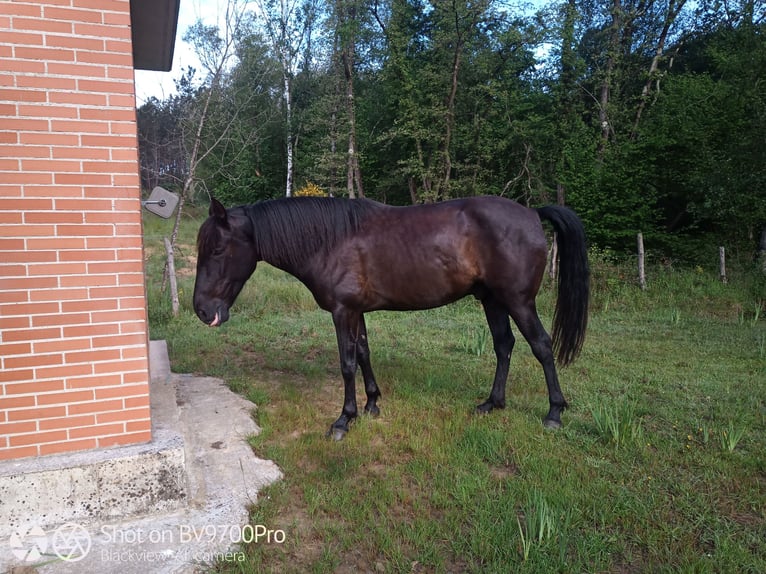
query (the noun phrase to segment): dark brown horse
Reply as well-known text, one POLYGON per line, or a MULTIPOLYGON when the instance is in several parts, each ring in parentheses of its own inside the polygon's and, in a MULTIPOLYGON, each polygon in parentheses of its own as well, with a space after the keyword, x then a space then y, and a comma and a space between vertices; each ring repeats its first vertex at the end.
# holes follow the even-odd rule
POLYGON ((213 198, 209 217, 199 229, 197 270, 193 303, 198 317, 209 326, 219 326, 228 319, 231 306, 260 261, 265 261, 295 276, 308 287, 321 308, 331 313, 336 330, 345 395, 341 416, 331 426, 330 435, 337 440, 343 438, 357 413, 355 373, 361 367, 367 398, 365 412, 378 415, 379 390, 371 367, 364 312, 378 310, 419 310, 448 304, 470 294, 481 300, 492 336, 498 362, 489 399, 476 408, 483 413, 505 406, 505 390, 514 338, 508 316, 512 317, 543 368, 549 395, 550 409, 543 422, 549 427, 561 427, 560 414, 567 406, 557 378, 553 350, 562 366, 571 363, 580 352, 586 331, 589 291, 589 273, 583 224, 571 210, 553 205, 533 210, 499 197, 475 197, 419 206, 390 207, 372 201, 323 198, 287 198, 227 209, 213 198), (560 256, 559 290, 553 325, 553 345, 537 314, 535 300, 545 271, 547 249, 541 218, 550 221, 557 233, 560 256))

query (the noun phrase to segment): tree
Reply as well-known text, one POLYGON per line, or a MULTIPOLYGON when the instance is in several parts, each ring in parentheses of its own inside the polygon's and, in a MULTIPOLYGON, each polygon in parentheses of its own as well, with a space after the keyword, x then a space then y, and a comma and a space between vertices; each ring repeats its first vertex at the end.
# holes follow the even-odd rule
MULTIPOLYGON (((318 14, 318 0, 275 0, 256 0, 270 41, 281 67, 282 77, 282 99, 284 107, 285 138, 286 150, 286 172, 285 193, 288 197, 292 195, 294 184, 294 154, 293 95, 293 80, 303 49, 311 43, 311 32, 318 14)), ((304 61, 307 66, 309 62, 304 57, 304 61)))

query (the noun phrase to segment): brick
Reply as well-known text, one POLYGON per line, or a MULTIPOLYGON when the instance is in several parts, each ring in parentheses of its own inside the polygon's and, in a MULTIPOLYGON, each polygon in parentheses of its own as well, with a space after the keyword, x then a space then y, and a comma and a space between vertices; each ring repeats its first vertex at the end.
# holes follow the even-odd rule
MULTIPOLYGON (((126 51, 121 48, 116 50, 113 47, 113 42, 105 41, 105 52, 91 52, 83 51, 77 52, 76 57, 77 62, 107 65, 120 65, 132 68, 132 55, 130 50, 126 51)), ((114 105, 112 101, 109 105, 114 105)), ((135 105, 135 99, 132 104, 135 105)))
POLYGON ((148 363, 146 359, 136 359, 132 360, 121 360, 110 362, 101 362, 93 364, 93 369, 95 374, 119 373, 123 373, 131 371, 144 371, 148 370, 148 363))
POLYGON ((49 47, 66 48, 70 48, 78 50, 104 51, 104 40, 100 38, 86 38, 79 36, 66 35, 46 34, 45 39, 45 45, 49 47))
POLYGON ((82 363, 96 363, 106 361, 113 361, 121 358, 119 349, 98 349, 85 351, 71 352, 65 354, 65 360, 67 364, 82 363))
POLYGON ((85 22, 101 24, 103 21, 101 11, 93 10, 87 10, 67 8, 52 6, 45 6, 43 16, 48 19, 69 21, 77 23, 81 22, 85 22))
POLYGON ((44 367, 35 369, 35 376, 41 380, 52 378, 62 378, 66 379, 66 384, 67 388, 75 388, 71 386, 71 380, 76 377, 87 376, 92 375, 93 370, 91 365, 87 364, 70 364, 51 367, 44 367))
POLYGON ((124 39, 128 42, 118 42, 117 40, 107 41, 107 50, 109 50, 109 44, 120 43, 130 45, 131 32, 129 27, 98 24, 82 23, 74 22, 74 30, 76 35, 87 36, 93 36, 101 38, 118 39, 124 39))
POLYGON ((103 16, 105 24, 123 26, 129 26, 131 23, 130 14, 124 12, 120 13, 108 12, 104 12, 103 16))
POLYGON ((0 330, 4 330, 8 331, 16 329, 26 329, 30 327, 30 321, 29 317, 25 316, 18 316, 16 317, 0 317, 0 330))
POLYGON ((104 94, 83 93, 74 91, 72 92, 53 92, 48 94, 48 101, 51 103, 68 104, 82 106, 107 106, 107 96, 104 94))
POLYGON ((60 305, 56 302, 51 302, 46 304, 36 303, 5 305, 0 305, 0 316, 10 317, 11 316, 27 316, 35 314, 58 314, 60 311, 60 305))
POLYGON ((124 323, 120 325, 120 332, 124 334, 141 333, 145 331, 146 327, 145 320, 143 321, 138 321, 130 323, 124 323))
POLYGON ((72 6, 82 8, 101 10, 107 13, 112 12, 125 13, 129 14, 125 0, 72 0, 72 6))
POLYGON ((124 384, 114 387, 95 388, 95 395, 97 400, 113 398, 125 398, 131 396, 144 396, 148 394, 148 386, 145 384, 124 384))
POLYGON ((17 277, 5 278, 0 275, 0 292, 7 290, 45 289, 58 287, 56 278, 41 278, 41 279, 22 277, 17 277))
POLYGON ((25 249, 25 243, 24 239, 18 238, 11 239, 0 239, 0 251, 19 251, 25 249))
POLYGON ((123 384, 147 384, 148 380, 148 366, 146 371, 138 371, 127 373, 122 374, 123 384))
POLYGON ((48 354, 46 355, 29 355, 17 357, 5 357, 3 360, 4 368, 9 370, 18 369, 24 369, 35 368, 44 366, 59 365, 63 363, 63 356, 60 354, 48 354))
POLYGON ((111 399, 113 400, 97 401, 86 403, 77 403, 71 404, 66 407, 69 415, 85 414, 121 410, 123 407, 123 401, 118 399, 111 399))
POLYGON ((104 323, 119 323, 129 321, 137 321, 143 319, 143 314, 141 310, 130 310, 100 311, 91 313, 91 324, 104 323))
MULTIPOLYGON (((110 158, 109 150, 105 148, 90 148, 68 147, 54 147, 52 150, 52 157, 56 159, 68 159, 97 160, 108 161, 110 158)), ((79 188, 80 193, 82 193, 82 187, 79 188)), ((84 209, 81 211, 88 211, 84 209)))
MULTIPOLYGON (((18 115, 24 117, 24 116, 40 118, 77 118, 77 109, 73 107, 53 106, 48 105, 47 102, 38 103, 18 104, 18 115)), ((27 93, 37 93, 31 91, 27 93)))
POLYGON ((99 425, 77 428, 70 428, 68 432, 70 438, 75 439, 91 437, 101 437, 105 436, 123 434, 125 430, 125 425, 122 423, 113 423, 111 424, 99 425))
POLYGON ((47 67, 48 73, 57 75, 70 76, 74 78, 72 81, 75 86, 73 89, 81 90, 79 83, 84 78, 106 78, 106 68, 102 65, 94 65, 79 63, 68 63, 49 63, 47 67))
MULTIPOLYGON (((45 250, 54 248, 58 250, 84 249, 86 244, 86 239, 81 237, 58 237, 54 238, 33 238, 27 239, 27 248, 30 250, 45 250)), ((58 206, 61 200, 56 199, 56 209, 60 209, 58 206)))
MULTIPOLYGON (((0 131, 0 144, 17 144, 19 137, 19 133, 15 132, 0 131)), ((11 106, 14 110, 12 114, 0 114, 1 115, 15 115, 15 104, 11 106)))
MULTIPOLYGON (((61 337, 61 328, 47 328, 45 329, 22 329, 3 332, 3 340, 6 342, 31 341, 46 339, 56 339, 61 337)), ((0 373, 0 382, 4 374, 0 373)))
POLYGON ((38 456, 38 446, 26 446, 24 447, 0 449, 0 460, 13 460, 27 457, 38 456))
POLYGON ((0 411, 6 411, 12 409, 30 407, 36 405, 35 397, 31 395, 7 396, 0 395, 0 411))
POLYGON ((9 446, 22 446, 37 445, 49 442, 60 442, 67 439, 67 434, 65 430, 57 430, 55 431, 39 432, 32 434, 26 434, 9 436, 9 446))
MULTIPOLYGON (((75 120, 65 120, 51 119, 51 131, 59 133, 75 133, 79 136, 82 134, 107 134, 109 129, 108 123, 91 121, 75 120)), ((85 147, 100 147, 98 146, 92 146, 81 141, 81 145, 85 147)))
POLYGON ((42 7, 34 3, 8 2, 0 3, 0 14, 14 16, 14 24, 16 28, 26 29, 26 27, 20 23, 18 16, 25 16, 40 17, 42 14, 42 7))
MULTIPOLYGON (((72 378, 67 380, 67 388, 77 389, 90 388, 97 389, 101 387, 112 387, 121 385, 121 376, 117 374, 111 374, 107 375, 97 375, 83 376, 72 378)), ((114 409, 106 409, 110 411, 114 409)))
POLYGON ((10 31, 4 30, 2 36, 2 41, 5 43, 17 46, 22 45, 29 45, 38 46, 43 43, 43 35, 35 33, 18 31, 10 31))
POLYGON ((39 421, 38 426, 41 431, 85 426, 89 426, 95 424, 95 415, 82 415, 80 416, 71 416, 60 418, 47 419, 39 421))
MULTIPOLYGON (((100 249, 102 250, 74 250, 62 251, 60 254, 60 261, 77 261, 81 262, 102 261, 115 261, 116 257, 116 251, 112 249, 113 250, 100 249)), ((81 216, 83 214, 77 214, 81 216)))
POLYGON ((68 440, 64 442, 56 442, 48 444, 41 444, 39 447, 40 454, 41 456, 93 449, 97 448, 98 444, 96 440, 91 438, 78 440, 68 440))
POLYGON ((21 342, 12 344, 6 343, 0 343, 0 357, 6 358, 13 355, 23 355, 28 354, 32 352, 32 345, 27 342, 21 342))
POLYGON ((88 147, 135 147, 136 141, 136 135, 97 135, 83 134, 82 139, 82 145, 88 147))
MULTIPOLYGON (((4 225, 0 227, 0 237, 14 237, 37 236, 51 236, 55 235, 55 227, 52 225, 4 225)), ((5 174, 2 176, 8 178, 12 174, 5 174)), ((30 174, 23 174, 27 177, 31 177, 30 174)))
POLYGON ((149 407, 150 404, 149 395, 144 395, 136 397, 126 397, 124 403, 125 401, 125 408, 149 407))
POLYGON ((144 443, 151 441, 151 429, 140 432, 111 436, 98 439, 98 446, 101 448, 113 447, 123 445, 144 443))
POLYGON ((92 324, 64 327, 64 337, 69 338, 86 338, 100 336, 105 336, 119 334, 119 325, 104 323, 103 324, 97 325, 92 324))
POLYGON ((53 289, 37 290, 30 293, 29 299, 32 301, 53 301, 76 300, 82 300, 90 298, 89 297, 87 288, 75 288, 71 289, 53 289))
MULTIPOLYGON (((49 66, 48 74, 30 76, 18 75, 16 81, 17 88, 33 88, 51 90, 74 90, 76 86, 76 82, 74 79, 57 77, 50 75, 52 73, 49 66)), ((47 96, 44 101, 50 101, 47 96)))
POLYGON ((137 420, 126 423, 126 431, 130 432, 151 431, 151 421, 148 417, 148 412, 147 417, 142 420, 137 420))
POLYGON ((74 51, 57 48, 35 47, 30 47, 18 46, 14 48, 14 54, 17 59, 23 59, 49 61, 74 61, 74 51))
POLYGON ((25 420, 23 421, 0 424, 0 436, 5 435, 9 435, 37 432, 37 425, 36 421, 25 420))
POLYGON ((8 421, 23 421, 34 420, 57 417, 62 417, 66 415, 66 406, 47 406, 45 407, 37 407, 26 409, 19 409, 8 411, 8 421))
POLYGON ((89 321, 89 313, 76 313, 74 314, 42 315, 32 317, 32 327, 46 327, 60 325, 87 324, 89 321))
POLYGON ((27 197, 49 197, 54 193, 59 197, 78 197, 82 195, 82 187, 58 185, 54 187, 50 186, 24 185, 24 195, 27 197))
POLYGON ((28 272, 29 276, 35 276, 39 275, 43 276, 80 275, 84 274, 86 271, 86 265, 83 263, 70 263, 32 264, 28 266, 28 272))
POLYGON ((118 422, 131 422, 150 418, 150 413, 148 409, 144 408, 138 409, 130 409, 104 413, 100 413, 96 416, 98 424, 102 424, 118 422))
MULTIPOLYGON (((48 381, 31 381, 34 375, 32 370, 26 371, 17 371, 18 379, 19 382, 9 382, 5 385, 5 390, 6 396, 15 395, 35 394, 39 393, 60 391, 64 390, 64 380, 48 381)), ((9 378, 10 381, 14 380, 9 378)))
POLYGON ((4 146, 3 153, 9 157, 13 156, 17 158, 29 157, 40 158, 50 158, 51 154, 50 146, 16 145, 12 146, 4 146))
POLYGON ((0 225, 15 224, 22 224, 22 214, 17 212, 0 212, 0 225))
POLYGON ((38 132, 25 132, 18 135, 21 143, 27 145, 31 144, 34 145, 61 146, 79 146, 79 137, 74 134, 42 133, 38 132))
MULTIPOLYGON (((20 102, 47 102, 47 94, 43 91, 24 89, 9 89, 0 89, 0 100, 20 102)), ((4 120, 4 126, 6 129, 10 127, 4 120)), ((16 115, 22 115, 17 107, 16 115)))
POLYGON ((89 349, 91 346, 88 339, 59 339, 61 340, 49 341, 35 342, 33 347, 35 353, 40 353, 63 352, 75 350, 89 349))
POLYGON ((13 130, 18 132, 27 131, 38 131, 49 132, 49 124, 48 120, 31 118, 3 118, 3 128, 7 130, 13 130))
POLYGON ((74 313, 83 311, 106 310, 112 310, 117 308, 117 301, 113 299, 103 299, 101 300, 64 301, 62 301, 62 313, 74 313))
MULTIPOLYGON (((6 83, 0 79, 0 85, 14 86, 18 75, 27 74, 36 74, 41 75, 46 73, 46 64, 42 61, 19 60, 9 59, 2 59, 2 67, 3 71, 18 74, 15 76, 11 76, 14 80, 6 83)), ((0 46, 0 55, 2 52, 2 46, 0 46)))
POLYGON ((134 123, 135 119, 135 113, 132 109, 116 110, 109 108, 82 108, 80 111, 80 118, 88 120, 113 121, 122 121, 134 123))

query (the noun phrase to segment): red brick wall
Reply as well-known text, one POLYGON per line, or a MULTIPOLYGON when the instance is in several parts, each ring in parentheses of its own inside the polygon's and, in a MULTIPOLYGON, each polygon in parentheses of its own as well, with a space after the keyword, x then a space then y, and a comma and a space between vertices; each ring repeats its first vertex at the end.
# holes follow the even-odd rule
POLYGON ((143 258, 129 0, 83 0, 1 1, 0 6, 0 460, 148 441, 150 437, 146 303, 143 278, 143 258))

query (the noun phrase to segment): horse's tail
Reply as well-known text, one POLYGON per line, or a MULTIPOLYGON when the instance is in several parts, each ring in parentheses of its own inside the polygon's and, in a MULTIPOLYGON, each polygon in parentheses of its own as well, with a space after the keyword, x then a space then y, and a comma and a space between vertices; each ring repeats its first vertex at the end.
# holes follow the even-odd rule
POLYGON ((584 227, 577 215, 568 208, 559 206, 548 206, 537 209, 539 216, 551 222, 556 232, 559 256, 558 296, 554 315, 552 335, 554 349, 559 363, 564 366, 571 364, 579 354, 584 341, 588 318, 590 276, 584 227))

